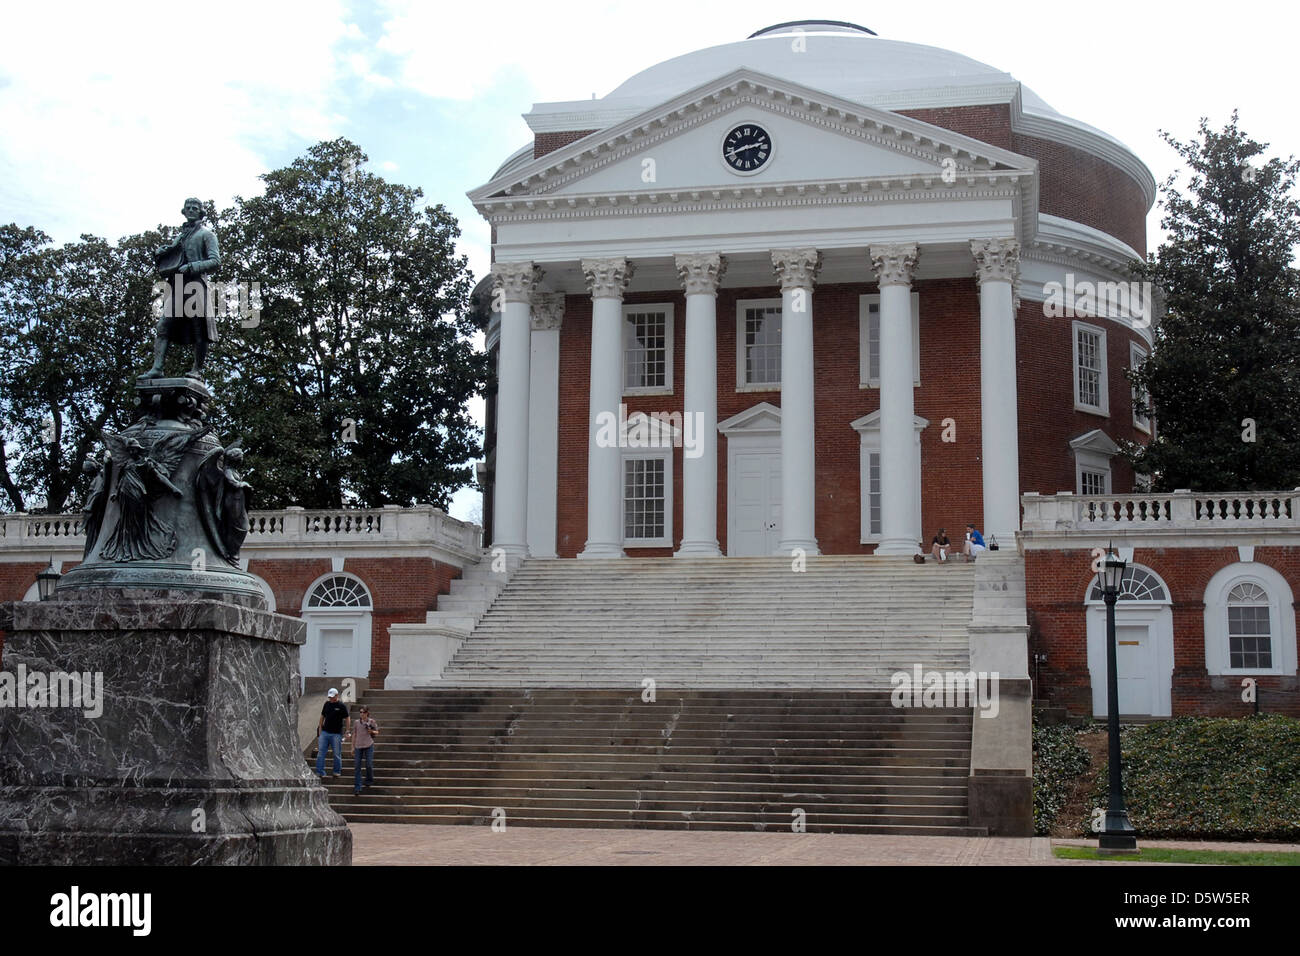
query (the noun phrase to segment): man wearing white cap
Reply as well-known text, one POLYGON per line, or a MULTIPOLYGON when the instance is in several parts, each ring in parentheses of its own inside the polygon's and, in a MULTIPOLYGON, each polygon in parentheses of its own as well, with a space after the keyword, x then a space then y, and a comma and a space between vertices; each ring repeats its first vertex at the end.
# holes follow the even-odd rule
POLYGON ((323 707, 318 725, 318 751, 315 772, 320 778, 325 776, 325 763, 327 748, 333 748, 333 776, 341 776, 342 764, 341 752, 343 735, 345 730, 350 733, 350 717, 348 707, 338 700, 339 690, 330 687, 327 701, 323 707))

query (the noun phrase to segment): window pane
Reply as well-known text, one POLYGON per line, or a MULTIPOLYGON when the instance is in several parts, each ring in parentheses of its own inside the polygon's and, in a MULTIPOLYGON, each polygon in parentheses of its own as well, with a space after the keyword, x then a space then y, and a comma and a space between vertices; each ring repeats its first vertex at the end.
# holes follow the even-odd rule
POLYGON ((1083 470, 1082 469, 1080 495, 1105 495, 1105 473, 1083 470))
POLYGON ((1077 329, 1077 340, 1078 363, 1077 370, 1077 387, 1078 401, 1082 404, 1094 407, 1101 407, 1101 373, 1100 334, 1083 329, 1077 329))
POLYGON ((658 539, 666 536, 665 459, 627 459, 625 463, 625 492, 624 505, 625 525, 624 536, 628 539, 658 539))
POLYGON ((870 381, 878 382, 880 377, 880 321, 879 304, 871 303, 868 308, 868 377, 870 381))
POLYGON ((781 309, 777 307, 759 308, 746 308, 745 313, 745 383, 750 384, 780 384, 781 309))
POLYGON ((869 522, 868 535, 873 536, 879 536, 882 532, 882 504, 880 454, 876 452, 868 453, 868 514, 869 522))
POLYGON ((625 388, 662 388, 667 386, 667 316, 664 311, 628 313, 626 317, 627 331, 627 344, 625 352, 625 388))
POLYGON ((1271 643, 1270 608, 1266 605, 1228 606, 1230 667, 1244 669, 1271 669, 1271 643))

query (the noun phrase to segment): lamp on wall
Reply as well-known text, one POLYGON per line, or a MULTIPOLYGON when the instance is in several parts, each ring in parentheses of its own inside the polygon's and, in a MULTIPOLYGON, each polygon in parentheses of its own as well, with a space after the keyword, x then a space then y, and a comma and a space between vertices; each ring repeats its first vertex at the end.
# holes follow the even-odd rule
POLYGON ((62 575, 56 567, 53 555, 48 567, 38 573, 37 578, 38 596, 40 601, 50 600, 54 595, 59 581, 62 575))
POLYGON ((1119 719, 1115 606, 1123 584, 1127 564, 1115 551, 1112 544, 1108 550, 1097 572, 1098 582, 1106 608, 1109 770, 1108 801, 1104 828, 1099 837, 1099 852, 1106 854, 1128 854, 1138 852, 1136 833, 1129 820, 1123 795, 1119 719))

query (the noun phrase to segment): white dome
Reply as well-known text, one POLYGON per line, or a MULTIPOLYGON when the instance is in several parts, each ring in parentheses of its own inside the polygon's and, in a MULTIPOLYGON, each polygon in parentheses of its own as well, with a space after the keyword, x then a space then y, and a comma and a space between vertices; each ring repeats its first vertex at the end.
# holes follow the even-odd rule
MULTIPOLYGON (((736 69, 745 67, 853 101, 866 102, 891 91, 978 86, 1016 82, 1011 75, 963 55, 933 46, 883 39, 848 25, 809 22, 761 31, 749 39, 703 49, 662 62, 635 75, 613 90, 605 99, 661 102, 736 69)), ((1059 117, 1050 106, 1022 85, 1022 107, 1029 112, 1059 117)))

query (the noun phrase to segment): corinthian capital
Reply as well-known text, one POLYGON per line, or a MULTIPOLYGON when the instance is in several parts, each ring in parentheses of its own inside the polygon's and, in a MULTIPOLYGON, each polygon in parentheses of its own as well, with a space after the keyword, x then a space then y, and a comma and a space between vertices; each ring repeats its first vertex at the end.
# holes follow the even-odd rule
POLYGON ((695 254, 679 254, 675 257, 676 267, 686 295, 705 294, 715 295, 721 278, 725 274, 727 263, 726 258, 717 253, 699 253, 695 254))
POLYGON ((565 309, 565 295, 561 293, 542 293, 534 296, 531 308, 531 328, 535 331, 551 331, 558 330, 561 326, 565 309))
POLYGON ((880 286, 895 285, 910 286, 914 270, 919 258, 919 249, 915 243, 897 243, 871 246, 869 252, 871 262, 880 286))
POLYGON ((1012 238, 991 238, 971 240, 971 251, 976 263, 976 271, 979 282, 996 281, 1019 282, 1019 242, 1012 238))
POLYGON ((782 290, 797 289, 812 289, 822 263, 822 256, 819 250, 813 248, 773 249, 771 255, 775 273, 779 277, 782 290))
POLYGON ((592 298, 613 298, 621 300, 625 289, 634 271, 633 264, 627 258, 614 258, 582 259, 581 266, 592 298))
POLYGON ((495 262, 490 269, 494 279, 494 299, 503 302, 519 302, 530 303, 543 274, 541 269, 529 261, 523 262, 495 262))

